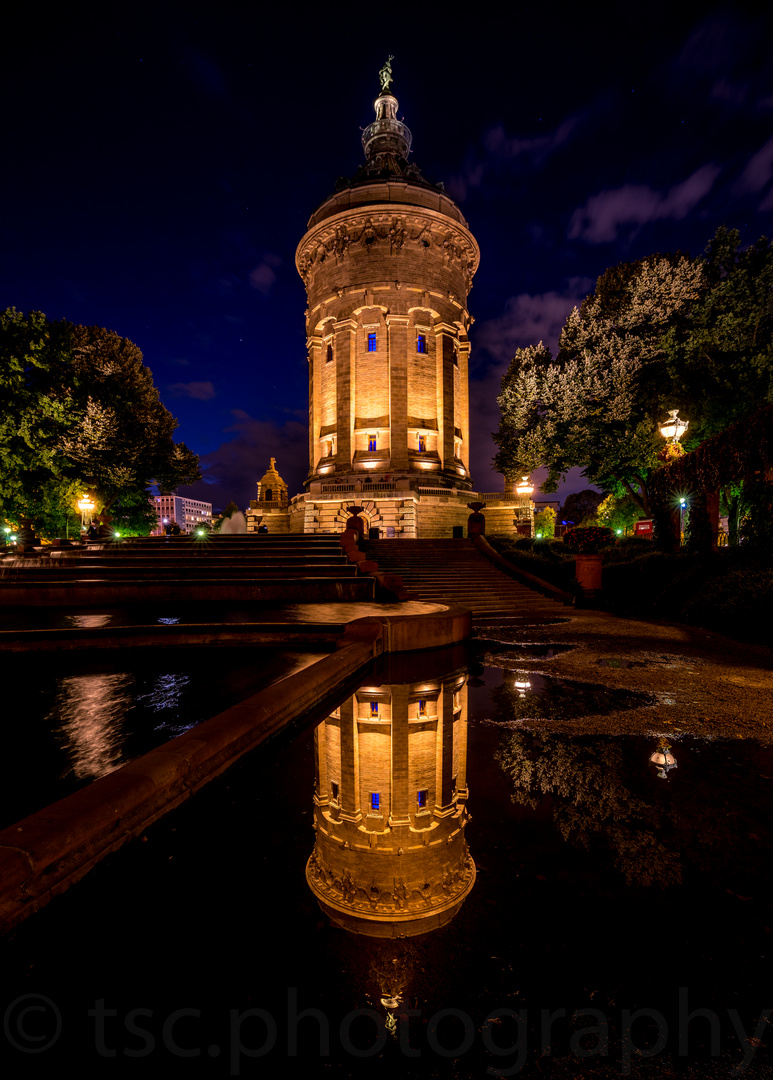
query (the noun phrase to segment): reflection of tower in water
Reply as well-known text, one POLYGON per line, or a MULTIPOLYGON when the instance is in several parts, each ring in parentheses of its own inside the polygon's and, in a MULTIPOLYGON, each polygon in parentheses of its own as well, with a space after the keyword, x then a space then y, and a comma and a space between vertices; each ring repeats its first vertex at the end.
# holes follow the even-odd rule
POLYGON ((316 780, 315 801, 316 846, 307 864, 307 879, 322 908, 335 924, 357 933, 386 938, 414 936, 444 925, 455 915, 475 882, 475 867, 463 833, 469 817, 466 804, 467 693, 464 674, 458 674, 428 681, 362 686, 317 728, 315 735, 316 780))

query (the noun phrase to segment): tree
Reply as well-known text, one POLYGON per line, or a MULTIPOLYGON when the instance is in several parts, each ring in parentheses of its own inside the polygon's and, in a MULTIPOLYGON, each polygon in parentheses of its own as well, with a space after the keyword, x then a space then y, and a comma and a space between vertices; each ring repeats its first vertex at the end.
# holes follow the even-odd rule
POLYGON ((617 499, 614 495, 609 495, 599 504, 592 523, 607 527, 618 533, 626 534, 633 531, 634 524, 641 516, 641 509, 629 495, 622 499, 617 499))
POLYGON ((556 511, 551 507, 547 506, 534 515, 534 526, 535 536, 539 536, 546 539, 555 536, 555 531, 556 511))
POLYGON ((701 259, 692 260, 683 254, 657 255, 607 270, 598 280, 595 292, 571 312, 563 329, 556 360, 542 344, 518 350, 502 382, 499 401, 502 417, 495 439, 499 447, 494 465, 509 478, 544 464, 549 468, 543 491, 553 491, 569 469, 579 465, 590 482, 619 498, 627 494, 651 517, 648 482, 651 471, 659 467, 663 443, 657 429, 669 409, 676 408, 691 421, 686 446, 690 448, 773 397, 773 246, 764 238, 745 252, 740 252, 738 234, 720 228, 701 259))
POLYGON ((579 492, 569 494, 564 501, 561 511, 562 520, 569 524, 580 525, 587 519, 595 515, 604 497, 601 493, 592 489, 585 489, 579 492))
POLYGON ((50 528, 51 504, 72 507, 74 488, 94 490, 102 510, 108 510, 120 499, 123 514, 138 520, 146 518, 150 485, 156 482, 163 491, 200 479, 198 459, 184 444, 172 441, 177 422, 161 402, 140 350, 131 342, 104 328, 76 326, 63 321, 51 323, 39 311, 26 315, 9 308, 0 318, 0 386, 9 404, 0 426, 0 499, 9 517, 31 516, 36 525, 50 528))
POLYGON ((231 518, 233 514, 238 512, 239 508, 237 504, 231 500, 217 518, 213 519, 212 527, 214 531, 219 531, 223 523, 226 518, 231 518))

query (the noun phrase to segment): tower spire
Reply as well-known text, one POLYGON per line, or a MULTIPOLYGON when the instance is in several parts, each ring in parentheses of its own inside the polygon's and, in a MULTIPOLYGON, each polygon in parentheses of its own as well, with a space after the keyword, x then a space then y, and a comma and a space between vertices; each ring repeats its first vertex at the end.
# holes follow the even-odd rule
POLYGON ((398 102, 389 89, 393 79, 391 62, 394 57, 390 55, 379 73, 381 91, 374 103, 376 118, 362 133, 362 143, 367 161, 371 162, 379 155, 392 155, 406 160, 412 144, 412 135, 407 126, 397 119, 398 102))

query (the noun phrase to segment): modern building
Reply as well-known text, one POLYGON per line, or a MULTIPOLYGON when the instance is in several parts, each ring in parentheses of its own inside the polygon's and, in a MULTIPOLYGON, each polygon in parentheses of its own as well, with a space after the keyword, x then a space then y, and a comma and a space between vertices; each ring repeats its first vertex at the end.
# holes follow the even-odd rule
POLYGON ((165 534, 166 526, 177 524, 182 532, 191 533, 198 524, 212 525, 212 504, 171 494, 156 496, 153 500, 158 520, 158 524, 151 535, 160 536, 165 534))
POLYGON ((469 501, 485 501, 488 531, 512 532, 530 529, 531 503, 514 492, 476 494, 469 470, 470 434, 468 377, 470 316, 466 302, 479 261, 479 247, 462 213, 442 187, 427 180, 409 157, 412 135, 397 115, 398 101, 390 91, 391 68, 388 62, 380 73, 381 92, 374 102, 375 118, 361 136, 366 160, 352 180, 339 180, 335 191, 312 215, 296 253, 296 264, 307 291, 306 327, 309 371, 309 469, 304 492, 289 501, 288 526, 290 532, 327 533, 341 531, 352 503, 363 507, 362 517, 385 537, 449 537, 467 521, 469 501))

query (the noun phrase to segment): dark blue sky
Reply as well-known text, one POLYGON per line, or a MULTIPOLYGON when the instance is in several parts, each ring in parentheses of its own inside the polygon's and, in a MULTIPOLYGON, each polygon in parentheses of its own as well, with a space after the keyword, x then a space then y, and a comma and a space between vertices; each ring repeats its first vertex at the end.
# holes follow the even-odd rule
MULTIPOLYGON (((400 112, 414 134, 414 161, 456 198, 481 246, 481 264, 472 293, 472 472, 480 491, 501 489, 501 478, 490 472, 498 383, 517 345, 554 341, 568 312, 606 267, 660 250, 700 253, 718 225, 738 227, 746 244, 771 231, 773 212, 773 39, 771 20, 757 5, 703 5, 700 13, 677 4, 512 6, 506 12, 484 3, 440 27, 418 9, 379 8, 379 17, 365 17, 362 7, 252 9, 161 3, 59 6, 52 13, 32 4, 5 22, 1 79, 5 106, 0 291, 2 305, 108 327, 138 343, 165 403, 180 420, 178 435, 203 457, 209 482, 195 491, 221 507, 231 498, 244 506, 273 454, 292 492, 300 490, 307 464, 304 292, 293 257, 311 211, 361 162, 360 128, 371 121, 379 67, 391 52, 400 112)), ((587 486, 575 476, 565 490, 587 486)))

